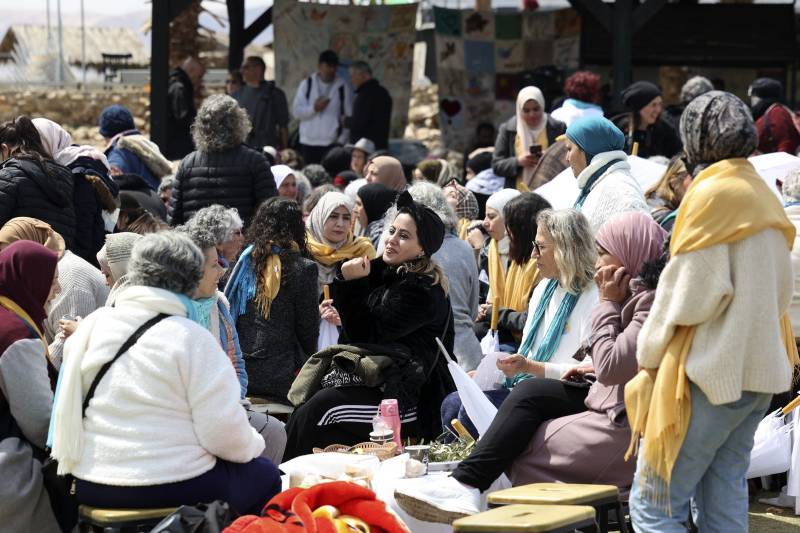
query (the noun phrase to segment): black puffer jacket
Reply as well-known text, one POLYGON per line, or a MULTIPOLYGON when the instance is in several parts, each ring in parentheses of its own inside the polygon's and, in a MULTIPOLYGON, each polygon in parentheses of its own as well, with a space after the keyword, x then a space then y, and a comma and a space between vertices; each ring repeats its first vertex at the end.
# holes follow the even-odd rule
POLYGON ((181 162, 175 177, 176 181, 172 192, 170 210, 171 224, 176 225, 183 224, 195 213, 202 208, 215 204, 236 208, 246 226, 259 205, 266 199, 277 195, 275 181, 266 158, 263 154, 244 145, 240 145, 222 152, 211 152, 195 151, 186 156, 181 162))
POLYGON ((450 300, 441 287, 433 284, 430 277, 414 273, 401 274, 396 269, 387 265, 380 257, 371 261, 369 277, 345 282, 339 275, 332 286, 332 296, 342 321, 341 343, 361 345, 366 343, 389 348, 400 349, 412 355, 422 367, 427 377, 417 397, 417 411, 423 438, 436 438, 441 432, 439 408, 444 397, 455 389, 447 367, 447 361, 440 353, 435 340, 438 336, 452 355, 454 342, 454 324, 450 300))
POLYGON ((46 222, 64 238, 67 248, 73 249, 76 233, 76 219, 73 198, 74 183, 71 172, 66 168, 50 160, 39 161, 26 158, 12 158, 0 165, 0 227, 14 217, 32 217, 46 222))

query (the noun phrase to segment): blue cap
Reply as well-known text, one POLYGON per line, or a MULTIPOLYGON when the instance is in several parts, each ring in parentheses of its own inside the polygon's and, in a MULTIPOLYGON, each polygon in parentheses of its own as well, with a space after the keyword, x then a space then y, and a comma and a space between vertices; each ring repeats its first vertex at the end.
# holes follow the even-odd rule
POLYGON ((110 138, 124 131, 135 129, 134 119, 130 111, 125 107, 119 104, 115 104, 105 108, 100 114, 99 123, 99 127, 100 133, 103 137, 110 138))

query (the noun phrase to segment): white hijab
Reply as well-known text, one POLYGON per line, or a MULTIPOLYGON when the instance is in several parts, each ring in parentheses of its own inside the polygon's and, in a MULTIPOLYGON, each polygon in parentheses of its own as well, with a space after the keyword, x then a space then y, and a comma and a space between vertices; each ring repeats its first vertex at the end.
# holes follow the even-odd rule
MULTIPOLYGON (((527 151, 530 146, 535 145, 542 131, 546 128, 548 120, 548 115, 545 111, 545 101, 544 96, 540 89, 534 86, 527 86, 520 90, 517 97, 516 106, 517 136, 519 134, 522 149, 527 151), (523 118, 522 112, 525 103, 533 99, 539 104, 543 111, 539 124, 533 129, 529 128, 523 118)), ((525 183, 529 182, 529 175, 533 174, 535 167, 525 167, 523 173, 525 183)))
MULTIPOLYGON (((324 224, 334 210, 341 206, 346 207, 351 215, 354 207, 354 202, 348 195, 338 192, 332 191, 323 195, 310 214, 307 222, 307 226, 310 233, 316 241, 336 249, 348 242, 348 237, 337 243, 329 242, 324 235, 324 224)), ((332 282, 336 271, 336 265, 327 266, 317 262, 318 270, 318 280, 320 291, 322 290, 322 286, 332 282)))
POLYGON ((286 165, 275 165, 271 167, 271 171, 274 177, 276 188, 279 188, 287 176, 291 175, 295 175, 295 171, 290 167, 286 165))
POLYGON ((46 118, 36 118, 31 121, 39 133, 43 146, 50 156, 58 163, 65 166, 70 164, 80 157, 88 157, 100 161, 110 171, 110 166, 105 155, 94 148, 90 146, 72 146, 72 140, 70 134, 63 129, 60 125, 46 118))

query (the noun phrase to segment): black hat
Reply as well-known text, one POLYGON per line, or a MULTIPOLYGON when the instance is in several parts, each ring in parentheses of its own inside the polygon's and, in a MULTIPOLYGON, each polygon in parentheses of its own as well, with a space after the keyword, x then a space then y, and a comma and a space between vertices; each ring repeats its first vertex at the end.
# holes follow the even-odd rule
POLYGON ((412 197, 408 191, 404 191, 398 197, 397 202, 398 214, 405 213, 410 215, 415 221, 417 228, 417 236, 420 244, 426 256, 431 257, 441 246, 443 242, 445 234, 445 229, 444 224, 439 216, 434 211, 427 207, 414 201, 412 197))
POLYGON ((660 89, 653 83, 646 81, 639 81, 632 84, 622 92, 622 99, 624 105, 633 111, 639 111, 647 105, 654 99, 662 94, 660 89))
POLYGON ((748 92, 748 96, 753 96, 765 99, 779 100, 783 98, 783 85, 777 80, 770 78, 757 78, 750 86, 748 92))
POLYGON ((338 66, 339 64, 339 59, 337 54, 332 50, 324 50, 319 56, 318 63, 324 63, 329 65, 338 66))

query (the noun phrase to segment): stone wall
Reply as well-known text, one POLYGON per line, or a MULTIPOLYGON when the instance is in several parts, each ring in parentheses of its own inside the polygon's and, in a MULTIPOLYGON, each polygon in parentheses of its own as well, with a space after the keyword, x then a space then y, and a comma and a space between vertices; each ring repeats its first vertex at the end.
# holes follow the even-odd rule
POLYGON ((92 89, 87 90, 42 88, 18 89, 0 89, 0 121, 10 120, 19 115, 23 114, 33 117, 46 117, 62 125, 73 137, 73 142, 80 144, 87 144, 101 147, 105 144, 97 126, 99 115, 104 108, 112 104, 120 104, 129 108, 134 116, 136 127, 146 132, 149 128, 149 96, 142 88, 133 88, 115 87, 114 90, 92 89))

